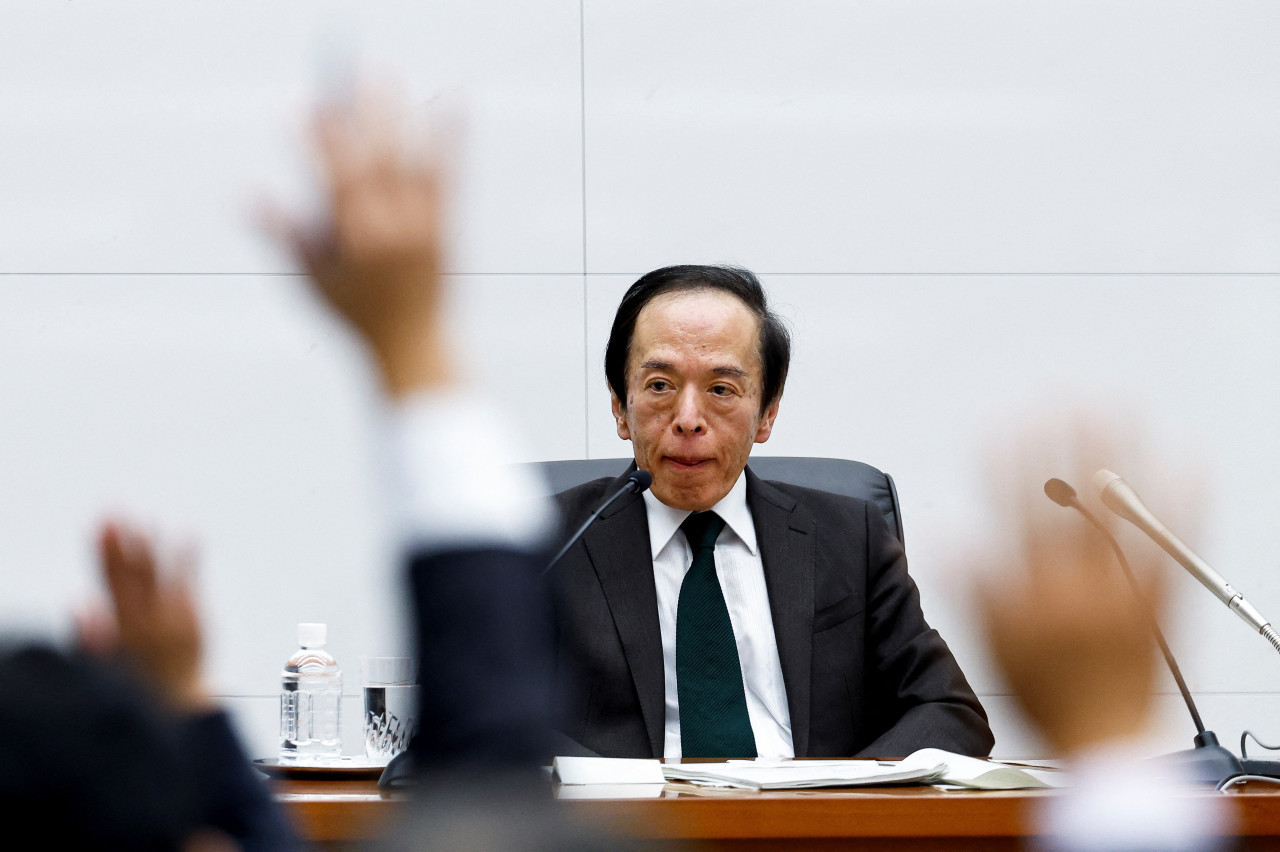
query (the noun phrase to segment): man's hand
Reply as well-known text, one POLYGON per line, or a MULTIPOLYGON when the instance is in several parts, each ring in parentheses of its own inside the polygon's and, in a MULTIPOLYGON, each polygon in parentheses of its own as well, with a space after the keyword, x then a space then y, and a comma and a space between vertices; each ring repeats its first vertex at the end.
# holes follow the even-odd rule
POLYGON ((110 599, 110 611, 97 612, 81 619, 80 632, 81 643, 92 652, 102 655, 121 654, 138 668, 174 711, 197 712, 211 708, 214 703, 204 687, 201 664, 203 648, 202 632, 188 575, 171 576, 159 569, 153 544, 141 533, 121 523, 110 522, 103 525, 99 539, 100 566, 110 599))
MULTIPOLYGON (((1149 723, 1155 681, 1160 672, 1157 647, 1147 613, 1159 613, 1163 599, 1163 576, 1149 559, 1133 559, 1135 576, 1147 586, 1141 600, 1123 574, 1114 553, 1104 537, 1077 512, 1053 506, 1042 494, 1035 477, 1020 477, 1004 483, 1006 493, 1016 493, 1023 502, 1009 521, 1013 536, 1019 542, 1007 564, 980 584, 978 608, 994 660, 1024 711, 1059 755, 1068 757, 1142 737, 1149 723)), ((1076 464, 1076 481, 1087 482, 1088 467, 1076 464)), ((1109 511, 1094 512, 1105 525, 1115 520, 1109 511)), ((1102 455, 1077 447, 1077 458, 1102 455)))
POLYGON ((329 207, 323 227, 307 228, 276 211, 267 213, 267 228, 287 245, 310 275, 316 290, 367 342, 375 356, 388 391, 397 397, 418 389, 441 386, 451 381, 453 368, 441 327, 442 206, 440 169, 434 161, 407 149, 394 124, 391 105, 366 96, 325 106, 316 113, 314 130, 329 207))

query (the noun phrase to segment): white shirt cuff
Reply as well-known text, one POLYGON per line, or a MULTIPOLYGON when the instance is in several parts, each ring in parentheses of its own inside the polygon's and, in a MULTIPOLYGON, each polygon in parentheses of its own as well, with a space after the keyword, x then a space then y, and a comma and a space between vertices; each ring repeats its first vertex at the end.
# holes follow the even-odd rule
POLYGON ((520 455, 514 441, 495 409, 472 391, 423 392, 394 403, 388 417, 389 474, 394 485, 400 537, 406 546, 418 552, 497 546, 531 549, 543 546, 554 529, 555 517, 545 483, 526 466, 515 464, 520 455))

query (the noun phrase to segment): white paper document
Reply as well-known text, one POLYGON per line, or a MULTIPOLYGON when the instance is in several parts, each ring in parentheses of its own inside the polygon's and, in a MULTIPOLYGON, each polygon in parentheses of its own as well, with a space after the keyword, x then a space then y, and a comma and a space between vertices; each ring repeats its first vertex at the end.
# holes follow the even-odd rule
POLYGON ((774 790, 825 787, 876 786, 894 784, 933 784, 989 790, 1036 788, 1058 786, 1054 770, 1035 770, 956 754, 937 749, 922 749, 898 762, 880 762, 868 760, 757 760, 720 763, 666 765, 662 769, 667 780, 759 790, 774 790))
POLYGON ((945 765, 909 767, 901 770, 897 765, 865 760, 831 761, 774 761, 770 760, 721 763, 679 764, 663 765, 663 772, 668 781, 683 781, 697 784, 767 790, 857 786, 910 783, 930 783, 945 769, 945 765))
POLYGON ((631 799, 658 798, 662 796, 666 788, 665 783, 591 784, 562 784, 556 790, 555 797, 560 800, 575 799, 631 799))
POLYGON ((657 760, 556 757, 553 767, 555 776, 563 785, 661 785, 664 781, 755 790, 772 790, 917 784, 988 790, 1002 790, 1061 786, 1063 774, 1050 769, 1036 769, 969 757, 937 749, 922 749, 896 763, 870 760, 800 760, 780 759, 736 760, 720 763, 688 763, 664 764, 657 760))
POLYGON ((1038 788, 1063 786, 1065 776, 1057 770, 1015 766, 1001 762, 961 755, 937 749, 921 749, 899 762, 900 767, 928 766, 941 762, 945 764, 945 770, 940 778, 931 783, 967 788, 993 790, 1038 788))
POLYGON ((571 785, 606 784, 610 785, 651 784, 661 785, 665 783, 660 761, 655 759, 632 759, 560 756, 554 759, 552 767, 554 778, 562 784, 571 785))

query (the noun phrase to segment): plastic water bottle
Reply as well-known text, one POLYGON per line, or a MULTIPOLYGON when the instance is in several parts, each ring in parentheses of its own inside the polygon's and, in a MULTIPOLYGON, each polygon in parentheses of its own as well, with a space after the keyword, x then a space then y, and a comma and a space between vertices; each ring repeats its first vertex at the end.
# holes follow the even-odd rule
POLYGON ((293 763, 322 762, 342 756, 341 720, 342 676, 336 660, 324 649, 327 637, 327 625, 322 623, 299 623, 298 628, 299 649, 287 660, 282 673, 282 687, 280 703, 280 761, 293 763))

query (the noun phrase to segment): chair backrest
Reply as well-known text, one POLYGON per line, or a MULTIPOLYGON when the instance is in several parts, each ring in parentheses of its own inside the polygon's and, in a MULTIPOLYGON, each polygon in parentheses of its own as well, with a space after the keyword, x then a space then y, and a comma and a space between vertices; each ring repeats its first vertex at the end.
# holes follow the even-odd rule
MULTIPOLYGON (((904 542, 902 520, 895 483, 890 475, 870 465, 852 460, 809 457, 779 457, 761 456, 750 459, 751 469, 763 479, 783 482, 863 499, 878 506, 900 542, 904 542)), ((612 458, 537 462, 530 465, 545 478, 553 494, 595 479, 619 476, 630 464, 632 459, 612 458)))

